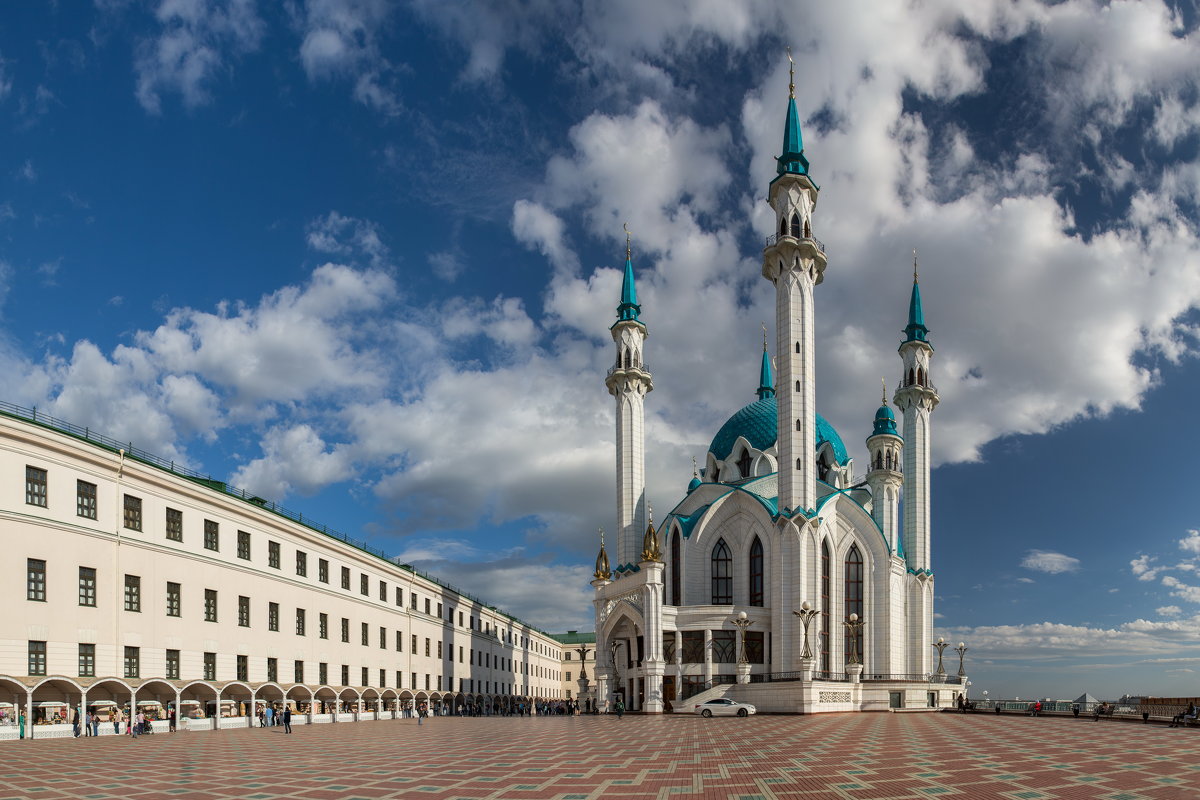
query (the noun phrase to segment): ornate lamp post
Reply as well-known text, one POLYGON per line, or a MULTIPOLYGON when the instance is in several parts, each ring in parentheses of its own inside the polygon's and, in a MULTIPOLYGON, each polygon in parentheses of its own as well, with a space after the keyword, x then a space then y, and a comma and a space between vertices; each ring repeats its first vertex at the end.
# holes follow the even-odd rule
POLYGON ((847 630, 847 634, 850 644, 850 652, 847 661, 847 665, 857 665, 861 664, 860 655, 858 652, 858 638, 865 623, 865 619, 859 617, 858 613, 851 613, 847 621, 843 623, 847 630))
POLYGON ((610 695, 612 695, 610 703, 615 702, 616 689, 618 685, 619 675, 617 667, 617 652, 625 644, 623 640, 613 640, 609 642, 610 657, 610 661, 612 669, 612 684, 610 688, 610 695))
POLYGON ((802 602, 800 611, 793 611, 793 614, 799 617, 803 625, 804 636, 803 641, 803 647, 801 658, 805 660, 811 660, 814 658, 810 643, 810 626, 812 621, 819 613, 808 600, 802 602))
POLYGON ((938 651, 938 665, 936 673, 939 679, 944 679, 945 673, 943 662, 943 653, 946 648, 949 647, 949 643, 946 643, 943 638, 939 637, 938 642, 931 644, 938 651))
POLYGON ((754 622, 748 619, 746 611, 742 611, 733 619, 733 624, 739 628, 740 632, 740 653, 738 661, 739 665, 744 664, 748 665, 749 663, 746 651, 746 631, 754 622))
POLYGON ((579 655, 581 663, 580 676, 581 679, 587 679, 586 666, 586 658, 588 653, 591 652, 587 647, 580 647, 575 650, 579 655))
POLYGON ((958 676, 962 678, 965 674, 964 667, 964 658, 965 654, 968 650, 968 647, 963 642, 959 642, 957 647, 953 650, 959 655, 959 661, 958 676))

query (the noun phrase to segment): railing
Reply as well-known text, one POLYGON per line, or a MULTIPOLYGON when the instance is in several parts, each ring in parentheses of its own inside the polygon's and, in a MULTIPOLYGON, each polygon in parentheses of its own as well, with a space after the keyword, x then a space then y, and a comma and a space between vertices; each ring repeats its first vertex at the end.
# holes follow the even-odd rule
POLYGON ((124 451, 126 457, 164 470, 228 495, 241 499, 267 511, 277 514, 320 533, 387 561, 393 565, 422 577, 437 585, 526 628, 549 636, 547 632, 530 625, 477 597, 425 572, 406 564, 400 564, 382 549, 368 544, 304 516, 301 512, 290 510, 272 501, 268 501, 213 477, 160 457, 136 447, 130 442, 122 442, 92 431, 89 427, 79 426, 38 411, 34 408, 26 408, 0 401, 0 415, 21 419, 67 434, 115 452, 124 451))
POLYGON ((799 241, 809 241, 822 253, 827 252, 824 243, 812 236, 801 237, 797 237, 790 234, 780 234, 776 233, 766 238, 764 248, 768 248, 776 244, 782 238, 791 239, 799 241))
POLYGON ((736 683, 736 676, 724 675, 716 675, 710 680, 702 683, 694 684, 684 684, 681 688, 681 699, 685 700, 719 685, 730 685, 736 683))
POLYGON ((963 677, 958 675, 914 674, 871 674, 865 673, 861 676, 863 681, 900 681, 917 682, 942 685, 958 685, 962 683, 963 677))
POLYGON ((644 362, 639 363, 628 366, 617 365, 609 368, 606 374, 606 377, 611 375, 618 371, 629 370, 638 371, 649 374, 651 370, 648 364, 644 362))

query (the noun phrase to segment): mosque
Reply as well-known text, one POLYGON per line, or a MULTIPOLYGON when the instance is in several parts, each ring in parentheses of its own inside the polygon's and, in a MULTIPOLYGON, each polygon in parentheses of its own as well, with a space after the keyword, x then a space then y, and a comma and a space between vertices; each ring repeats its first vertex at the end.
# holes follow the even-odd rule
POLYGON ((604 382, 616 402, 617 529, 613 564, 602 541, 595 569, 596 703, 621 701, 633 711, 691 710, 693 704, 721 695, 756 704, 760 711, 815 712, 939 706, 952 703, 967 682, 959 659, 957 674, 946 674, 941 655, 947 645, 932 640, 934 588, 930 541, 930 416, 940 400, 929 370, 934 350, 925 324, 915 269, 904 337, 898 348, 903 372, 892 402, 902 415, 901 430, 885 395, 866 441, 870 462, 860 478, 840 434, 815 410, 815 292, 828 266, 825 246, 812 234, 819 191, 804 150, 793 82, 789 88, 783 147, 767 196, 777 223, 763 250, 762 275, 776 288, 775 367, 764 342, 756 399, 733 414, 716 433, 684 496, 656 528, 645 503, 644 404, 654 382, 644 359, 648 328, 641 320, 629 250, 616 322, 611 328, 617 357, 604 382))

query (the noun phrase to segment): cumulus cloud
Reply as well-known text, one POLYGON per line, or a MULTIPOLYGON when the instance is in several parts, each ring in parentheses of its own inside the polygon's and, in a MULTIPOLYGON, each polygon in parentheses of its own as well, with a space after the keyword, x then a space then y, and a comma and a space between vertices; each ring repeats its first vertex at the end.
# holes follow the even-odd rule
POLYGON ((379 225, 372 221, 343 216, 335 210, 329 212, 323 217, 312 220, 307 227, 306 240, 310 248, 320 253, 348 257, 363 257, 375 266, 383 263, 389 255, 389 250, 382 240, 379 225))
POLYGON ((135 61, 136 97, 147 113, 161 113, 162 95, 178 92, 187 108, 194 108, 211 101, 210 84, 238 58, 258 49, 266 27, 257 12, 255 0, 161 0, 153 13, 160 29, 157 34, 138 43, 135 61))
POLYGON ((1052 551, 1030 550, 1021 562, 1021 566, 1027 569, 1050 574, 1057 574, 1079 570, 1080 563, 1079 559, 1052 551))
POLYGON ((397 114, 402 106, 395 84, 395 68, 382 54, 378 33, 387 21, 392 7, 382 0, 306 0, 301 27, 302 40, 299 51, 300 60, 310 81, 350 78, 354 83, 353 96, 358 102, 387 115, 397 114))
POLYGON ((1183 612, 1179 606, 1171 605, 1163 606, 1156 609, 1156 613, 1162 616, 1176 616, 1183 612))
POLYGON ((290 495, 294 490, 302 494, 310 494, 331 484, 346 481, 353 477, 350 459, 343 448, 330 448, 310 425, 300 424, 286 427, 272 427, 261 440, 262 455, 239 468, 233 475, 234 483, 256 495, 266 498, 281 498, 290 495))

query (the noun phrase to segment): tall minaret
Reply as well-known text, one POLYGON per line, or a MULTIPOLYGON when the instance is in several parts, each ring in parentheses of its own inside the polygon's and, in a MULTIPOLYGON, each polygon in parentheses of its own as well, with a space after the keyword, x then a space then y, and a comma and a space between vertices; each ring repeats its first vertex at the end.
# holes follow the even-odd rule
POLYGON ((873 516, 893 552, 898 555, 903 555, 903 545, 898 540, 899 525, 898 512, 902 481, 901 464, 903 442, 897 431, 894 415, 887 403, 885 385, 881 405, 874 416, 873 433, 865 440, 868 447, 869 462, 866 479, 871 491, 873 516))
POLYGON ((924 323, 918 281, 916 255, 914 250, 914 269, 908 324, 904 330, 905 338, 898 351, 903 361, 903 375, 893 401, 903 414, 904 460, 903 493, 904 503, 903 546, 909 569, 931 571, 930 550, 930 416, 940 399, 930 379, 929 364, 933 349, 927 339, 928 330, 924 323))
POLYGON ((637 302, 628 229, 626 227, 627 249, 621 301, 617 309, 617 321, 610 329, 616 348, 616 363, 608 372, 605 382, 610 394, 616 398, 617 543, 616 548, 617 570, 638 563, 646 521, 644 446, 644 398, 653 388, 651 375, 643 359, 643 344, 648 335, 646 327, 639 319, 640 307, 637 302))
POLYGON ((776 234, 769 238, 763 254, 762 273, 776 288, 778 446, 779 450, 779 506, 781 511, 809 511, 816 507, 815 452, 814 314, 812 289, 822 281, 827 259, 821 243, 812 237, 811 220, 819 190, 808 174, 809 163, 804 154, 799 119, 794 98, 794 63, 790 68, 789 97, 782 155, 777 158, 777 175, 769 185, 768 201, 776 212, 776 234))

